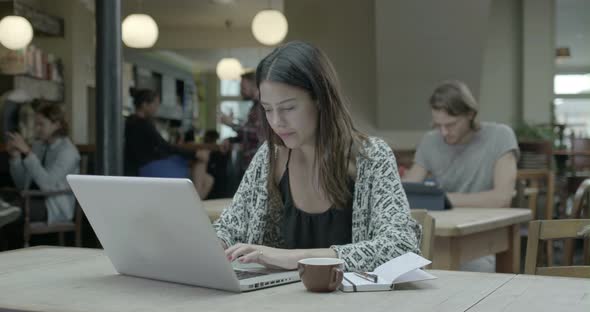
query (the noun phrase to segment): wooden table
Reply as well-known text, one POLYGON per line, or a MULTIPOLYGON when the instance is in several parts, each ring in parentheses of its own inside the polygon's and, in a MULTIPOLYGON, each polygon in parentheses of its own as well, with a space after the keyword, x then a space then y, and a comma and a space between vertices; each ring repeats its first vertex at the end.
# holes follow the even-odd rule
POLYGON ((590 158, 590 150, 554 150, 553 153, 553 155, 560 156, 589 156, 590 158))
POLYGON ((560 278, 431 270, 439 279, 400 285, 392 292, 350 293, 335 292, 326 294, 308 293, 301 283, 292 284, 240 294, 120 275, 116 273, 102 250, 74 248, 40 247, 0 253, 0 308, 39 311, 251 311, 324 311, 355 312, 368 308, 373 311, 482 311, 507 309, 521 311, 537 309, 547 311, 582 311, 590 305, 590 291, 587 279, 560 278))
POLYGON ((485 298, 471 309, 468 311, 531 311, 572 312, 587 311, 590 307, 590 279, 578 278, 568 278, 550 277, 527 275, 517 275, 504 285, 485 298))
POLYGON ((339 292, 324 294, 309 293, 298 283, 241 294, 118 275, 102 250, 67 248, 32 248, 14 252, 0 253, 0 307, 7 308, 40 311, 266 311, 356 311, 371 305, 371 311, 391 311, 393 306, 398 311, 464 311, 511 279, 515 275, 438 271, 431 271, 440 279, 404 285, 399 291, 350 294, 339 292))
POLYGON ((529 209, 505 208, 455 208, 447 211, 432 211, 428 212, 435 218, 435 249, 433 261, 433 268, 455 270, 459 269, 461 264, 487 255, 496 255, 496 272, 503 272, 520 273, 520 224, 531 220, 532 216, 529 209))

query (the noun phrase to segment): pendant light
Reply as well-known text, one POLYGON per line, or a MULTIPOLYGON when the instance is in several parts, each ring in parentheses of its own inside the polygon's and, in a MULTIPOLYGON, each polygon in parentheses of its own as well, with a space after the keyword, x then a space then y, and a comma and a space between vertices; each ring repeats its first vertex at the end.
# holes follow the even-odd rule
POLYGON ((279 43, 284 40, 288 32, 288 23, 286 18, 281 11, 271 9, 267 9, 258 12, 254 18, 251 26, 254 37, 262 44, 271 46, 279 43))
MULTIPOLYGON (((243 71, 243 67, 238 59, 231 57, 226 57, 228 58, 223 58, 217 63, 216 70, 217 77, 221 80, 239 80, 243 71)), ((226 20, 225 25, 229 32, 232 24, 230 20, 226 20)))
POLYGON ((155 43, 157 41, 159 32, 158 27, 154 19, 150 16, 146 14, 131 14, 125 18, 122 24, 122 40, 128 47, 135 48, 151 48, 155 43))
MULTIPOLYGON (((159 32, 158 26, 154 19, 149 15, 143 13, 135 13, 127 16, 122 23, 122 39, 126 46, 133 48, 151 48, 156 42, 158 38, 159 32)), ((138 4, 139 10, 141 12, 142 3, 141 0, 138 4)))
POLYGON ((0 20, 0 43, 7 48, 13 50, 18 50, 24 48, 32 41, 33 35, 33 30, 32 26, 28 20, 21 16, 8 15, 10 16, 6 16, 0 20))

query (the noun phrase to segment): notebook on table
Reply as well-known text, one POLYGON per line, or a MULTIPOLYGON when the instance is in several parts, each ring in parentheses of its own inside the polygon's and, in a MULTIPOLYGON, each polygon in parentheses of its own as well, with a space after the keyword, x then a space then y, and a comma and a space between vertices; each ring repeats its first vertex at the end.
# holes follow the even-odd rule
POLYGON ((344 277, 340 289, 345 292, 381 291, 386 291, 393 290, 396 284, 436 279, 435 276, 421 269, 432 262, 414 253, 410 252, 393 259, 379 266, 372 272, 367 272, 372 276, 376 275, 377 282, 354 272, 348 272, 344 273, 344 277))

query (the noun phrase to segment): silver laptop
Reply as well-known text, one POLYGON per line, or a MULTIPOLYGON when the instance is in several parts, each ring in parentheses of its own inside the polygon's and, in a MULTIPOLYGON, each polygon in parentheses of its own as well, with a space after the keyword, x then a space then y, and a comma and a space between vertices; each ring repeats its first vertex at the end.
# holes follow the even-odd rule
POLYGON ((185 179, 142 178, 98 176, 68 175, 67 179, 73 191, 104 249, 117 271, 121 274, 238 292, 254 290, 297 281, 299 277, 297 271, 280 271, 270 270, 258 265, 237 267, 228 261, 201 201, 191 181, 185 179))

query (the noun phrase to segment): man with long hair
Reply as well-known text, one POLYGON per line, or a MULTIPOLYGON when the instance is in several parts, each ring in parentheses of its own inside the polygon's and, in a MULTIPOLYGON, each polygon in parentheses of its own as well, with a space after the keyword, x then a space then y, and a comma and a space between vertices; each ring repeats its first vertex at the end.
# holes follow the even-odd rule
POLYGON ((413 165, 404 178, 408 182, 421 182, 430 174, 446 193, 454 207, 509 207, 513 195, 516 178, 516 166, 519 150, 516 138, 512 129, 502 124, 481 122, 477 120, 477 104, 471 93, 465 84, 459 81, 445 81, 436 88, 430 99, 430 105, 434 130, 429 132, 424 136, 417 149, 413 165))

